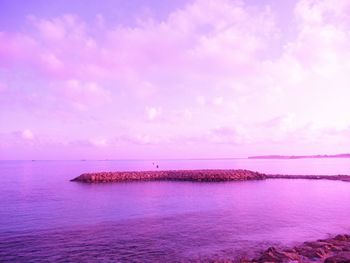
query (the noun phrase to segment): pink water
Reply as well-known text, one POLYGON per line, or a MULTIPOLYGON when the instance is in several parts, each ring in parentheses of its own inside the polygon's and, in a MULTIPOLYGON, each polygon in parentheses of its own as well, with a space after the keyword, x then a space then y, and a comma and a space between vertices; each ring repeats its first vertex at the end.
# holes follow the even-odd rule
MULTIPOLYGON (((68 182, 83 172, 94 171, 127 170, 150 170, 155 168, 151 161, 26 161, 2 161, 0 165, 0 262, 80 261, 127 262, 173 262, 215 258, 230 258, 247 253, 251 255, 271 245, 290 245, 300 241, 322 238, 335 233, 350 233, 350 183, 331 181, 294 180, 274 180, 243 182, 215 183, 165 182, 148 182, 92 185, 68 182)), ((303 174, 350 174, 350 159, 253 160, 236 159, 234 160, 192 160, 154 161, 163 169, 245 168, 268 173, 303 174)))

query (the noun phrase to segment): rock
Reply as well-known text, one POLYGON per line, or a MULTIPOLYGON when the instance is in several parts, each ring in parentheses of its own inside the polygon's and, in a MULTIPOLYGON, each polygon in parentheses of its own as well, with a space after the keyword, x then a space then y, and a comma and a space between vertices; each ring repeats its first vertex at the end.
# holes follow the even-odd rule
MULTIPOLYGON (((89 183, 112 182, 139 181, 164 180, 173 181, 186 181, 209 182, 236 181, 252 180, 275 179, 299 179, 322 180, 320 179, 329 180, 338 180, 350 182, 350 176, 344 175, 332 175, 328 176, 310 175, 271 175, 240 169, 242 170, 176 170, 162 171, 158 170, 152 171, 103 172, 95 173, 89 173, 83 174, 71 180, 73 181, 89 183)), ((339 240, 349 239, 349 236, 345 235, 339 237, 339 240)))
POLYGON ((343 241, 350 241, 350 236, 348 235, 337 235, 334 239, 334 240, 343 241))
POLYGON ((257 261, 260 262, 287 262, 296 261, 300 260, 300 256, 294 250, 284 251, 280 251, 273 247, 271 247, 265 251, 257 261))
POLYGON ((162 180, 175 181, 185 181, 208 182, 238 181, 253 180, 261 180, 266 179, 266 175, 264 174, 247 170, 171 170, 167 171, 137 171, 115 172, 110 172, 88 173, 83 174, 76 178, 70 181, 74 181, 88 183, 116 182, 137 181, 158 181, 162 180))
POLYGON ((321 258, 328 255, 327 251, 323 248, 314 248, 307 246, 303 246, 296 249, 299 255, 300 255, 309 259, 314 259, 321 258))
POLYGON ((314 262, 337 263, 350 263, 350 235, 338 235, 334 237, 326 239, 309 242, 305 242, 293 248, 278 249, 274 247, 269 247, 266 251, 262 252, 260 256, 254 259, 250 260, 250 262, 279 262, 283 263, 300 262, 314 262))
POLYGON ((329 257, 324 260, 325 263, 350 263, 350 253, 348 252, 342 252, 344 253, 340 253, 336 255, 329 257))

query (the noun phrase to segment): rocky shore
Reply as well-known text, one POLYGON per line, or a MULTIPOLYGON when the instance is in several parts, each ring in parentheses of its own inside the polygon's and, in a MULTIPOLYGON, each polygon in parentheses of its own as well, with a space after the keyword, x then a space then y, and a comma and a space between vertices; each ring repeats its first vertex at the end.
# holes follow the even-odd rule
POLYGON ((70 181, 89 183, 123 182, 134 181, 182 181, 205 182, 239 181, 252 180, 261 180, 266 179, 266 175, 264 174, 247 170, 172 170, 168 171, 136 171, 114 172, 85 173, 70 181))
POLYGON ((76 182, 91 183, 123 182, 134 181, 182 181, 205 182, 241 181, 254 180, 277 179, 300 179, 323 180, 334 180, 350 182, 350 176, 346 175, 331 175, 327 176, 315 175, 278 175, 267 174, 246 170, 242 170, 185 170, 151 171, 130 171, 108 172, 85 173, 71 180, 76 182))
POLYGON ((303 244, 290 248, 279 249, 274 247, 269 248, 256 258, 251 260, 242 259, 237 262, 246 263, 279 262, 283 263, 292 262, 313 262, 336 263, 350 263, 350 235, 338 235, 331 238, 325 239, 321 239, 316 241, 308 242, 304 242, 303 244))

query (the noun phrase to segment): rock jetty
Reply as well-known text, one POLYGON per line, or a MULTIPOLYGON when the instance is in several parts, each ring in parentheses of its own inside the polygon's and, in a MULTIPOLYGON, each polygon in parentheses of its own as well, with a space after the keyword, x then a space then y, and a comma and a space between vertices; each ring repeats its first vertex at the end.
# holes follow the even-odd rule
POLYGON ((246 263, 278 262, 284 263, 285 262, 313 262, 336 263, 350 263, 350 235, 338 235, 332 238, 324 239, 320 239, 316 241, 308 242, 304 242, 303 244, 290 248, 280 249, 273 247, 268 248, 267 250, 261 253, 261 255, 256 258, 251 260, 247 260, 243 259, 237 262, 246 263))
POLYGON ((107 172, 85 173, 71 180, 76 182, 91 183, 123 182, 136 181, 182 181, 205 182, 241 181, 253 180, 276 179, 300 179, 323 180, 334 180, 350 182, 350 176, 346 175, 291 175, 267 174, 246 170, 220 170, 217 169, 213 170, 181 170, 147 171, 129 171, 107 172))
POLYGON ((334 180, 339 181, 350 182, 350 176, 348 175, 292 175, 274 174, 275 175, 270 174, 265 176, 267 177, 265 178, 272 179, 300 179, 319 180, 334 180))
POLYGON ((258 180, 266 179, 266 175, 264 174, 247 170, 170 170, 168 171, 136 171, 114 172, 85 173, 71 180, 72 181, 88 183, 98 183, 117 182, 140 181, 182 181, 205 182, 212 182, 235 181, 258 180))

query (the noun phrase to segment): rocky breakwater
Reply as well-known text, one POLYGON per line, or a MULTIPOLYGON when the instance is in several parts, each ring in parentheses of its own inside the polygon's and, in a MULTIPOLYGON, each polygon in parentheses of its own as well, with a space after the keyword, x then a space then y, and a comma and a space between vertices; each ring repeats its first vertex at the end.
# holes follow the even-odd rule
POLYGON ((264 174, 247 170, 170 170, 168 171, 136 171, 114 172, 85 173, 71 180, 76 182, 93 183, 121 182, 136 181, 182 181, 205 182, 239 181, 254 180, 262 180, 268 177, 264 174))
POLYGON ((269 174, 271 175, 267 175, 267 178, 272 179, 299 179, 318 180, 333 180, 337 181, 350 182, 350 176, 348 175, 289 175, 273 174, 275 175, 269 174))
POLYGON ((270 262, 314 262, 337 263, 341 263, 350 262, 350 235, 338 235, 331 238, 308 242, 304 242, 303 244, 291 248, 279 249, 274 247, 270 247, 265 251, 258 257, 252 260, 240 260, 239 262, 251 263, 270 262))

